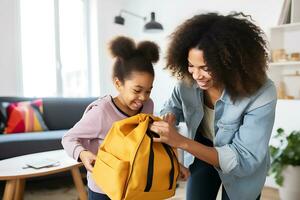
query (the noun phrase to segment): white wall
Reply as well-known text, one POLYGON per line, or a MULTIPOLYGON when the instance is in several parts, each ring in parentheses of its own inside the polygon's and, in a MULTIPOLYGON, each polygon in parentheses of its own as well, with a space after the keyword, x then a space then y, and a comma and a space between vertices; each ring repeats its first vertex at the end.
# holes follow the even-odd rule
POLYGON ((21 79, 20 62, 20 58, 19 54, 20 50, 18 36, 19 32, 18 9, 18 0, 0 0, 0 96, 5 96, 22 95, 21 79))
POLYGON ((112 81, 111 74, 113 61, 108 50, 108 42, 115 36, 121 34, 123 35, 127 33, 118 26, 113 23, 114 16, 119 14, 119 12, 123 7, 124 0, 116 0, 112 1, 102 0, 98 0, 98 15, 99 49, 99 65, 100 69, 99 73, 100 77, 100 96, 108 94, 114 94, 115 92, 114 86, 112 85, 112 81))

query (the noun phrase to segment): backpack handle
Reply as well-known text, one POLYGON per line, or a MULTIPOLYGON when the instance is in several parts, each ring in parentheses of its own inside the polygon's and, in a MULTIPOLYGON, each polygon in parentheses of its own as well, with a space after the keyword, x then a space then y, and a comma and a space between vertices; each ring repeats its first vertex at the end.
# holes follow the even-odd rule
MULTIPOLYGON (((146 134, 149 136, 150 140, 150 149, 148 167, 147 178, 147 182, 144 192, 149 192, 151 188, 152 184, 153 176, 154 164, 154 160, 153 141, 153 137, 158 137, 160 136, 156 133, 148 129, 147 128, 146 134)), ((171 169, 169 175, 169 190, 172 189, 174 180, 175 173, 174 158, 174 156, 177 161, 176 156, 172 148, 168 145, 164 143, 160 143, 162 144, 170 159, 171 165, 171 169)), ((153 121, 150 117, 150 120, 152 120, 150 123, 153 121)))
POLYGON ((151 134, 151 131, 148 129, 147 128, 146 134, 149 136, 150 140, 150 149, 149 158, 148 167, 147 178, 147 182, 146 186, 144 190, 144 192, 149 192, 152 186, 153 177, 154 165, 154 159, 153 142, 153 138, 151 134))
POLYGON ((172 189, 173 185, 173 184, 175 173, 174 161, 173 159, 174 153, 171 147, 168 145, 164 143, 162 143, 162 144, 168 155, 170 159, 171 163, 171 167, 170 174, 169 178, 170 178, 169 190, 172 189))

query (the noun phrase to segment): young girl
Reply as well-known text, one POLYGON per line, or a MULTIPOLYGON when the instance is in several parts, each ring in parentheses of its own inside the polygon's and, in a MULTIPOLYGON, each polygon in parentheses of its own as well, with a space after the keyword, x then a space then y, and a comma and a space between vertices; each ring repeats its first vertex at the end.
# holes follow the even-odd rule
POLYGON ((119 37, 110 42, 110 49, 113 57, 116 58, 113 68, 113 82, 119 93, 117 97, 105 96, 95 101, 88 106, 81 120, 65 134, 62 140, 62 144, 67 153, 76 160, 82 161, 87 170, 87 176, 89 192, 89 200, 105 200, 110 198, 97 186, 92 178, 91 174, 99 145, 100 145, 114 122, 140 113, 153 113, 153 103, 150 97, 154 76, 154 71, 152 63, 158 62, 159 56, 159 49, 156 44, 148 41, 141 42, 136 45, 132 40, 126 37, 119 37))

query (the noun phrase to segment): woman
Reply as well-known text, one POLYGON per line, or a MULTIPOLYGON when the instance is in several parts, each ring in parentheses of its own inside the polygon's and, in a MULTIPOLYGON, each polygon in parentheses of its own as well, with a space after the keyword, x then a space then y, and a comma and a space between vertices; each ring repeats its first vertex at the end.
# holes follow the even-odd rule
MULTIPOLYGON (((268 79, 266 73, 268 57, 264 35, 260 28, 249 21, 246 16, 241 13, 224 16, 214 13, 210 13, 195 16, 180 25, 172 35, 167 55, 167 64, 166 68, 170 70, 172 74, 183 80, 175 86, 171 97, 166 103, 161 113, 166 121, 152 123, 151 130, 158 133, 160 137, 155 139, 156 142, 163 142, 185 151, 184 164, 189 167, 190 175, 187 185, 187 200, 215 199, 222 183, 222 199, 243 200, 250 200, 259 199, 269 166, 269 158, 268 145, 274 121, 276 101, 277 101, 275 87, 272 81, 268 79), (188 130, 188 137, 181 136, 173 125, 180 122, 186 122, 188 130)), ((188 174, 186 171, 181 173, 188 174)))

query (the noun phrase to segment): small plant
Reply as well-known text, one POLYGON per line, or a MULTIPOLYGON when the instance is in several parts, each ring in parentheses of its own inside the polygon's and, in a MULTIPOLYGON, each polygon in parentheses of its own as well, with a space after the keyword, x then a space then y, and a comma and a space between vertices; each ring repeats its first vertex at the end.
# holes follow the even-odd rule
POLYGON ((289 135, 285 134, 284 130, 280 127, 277 131, 276 135, 274 136, 279 142, 277 146, 276 144, 277 147, 271 145, 270 147, 271 161, 271 167, 269 173, 270 175, 274 175, 275 180, 278 185, 282 186, 284 179, 282 173, 282 172, 286 166, 290 165, 295 166, 300 166, 300 131, 292 131, 289 135))

